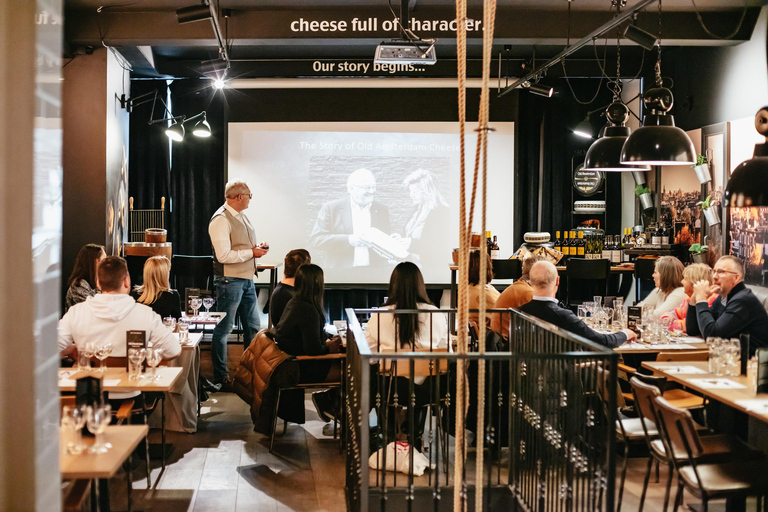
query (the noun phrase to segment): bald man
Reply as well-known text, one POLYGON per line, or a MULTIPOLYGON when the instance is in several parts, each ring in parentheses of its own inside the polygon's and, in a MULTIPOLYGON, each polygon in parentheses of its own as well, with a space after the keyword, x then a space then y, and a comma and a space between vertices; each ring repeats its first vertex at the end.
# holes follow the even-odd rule
POLYGON ((687 334, 694 336, 730 338, 745 334, 750 334, 750 355, 754 355, 755 349, 768 347, 768 314, 758 298, 744 284, 744 267, 740 260, 732 256, 722 256, 715 265, 713 275, 714 286, 704 280, 694 284, 694 292, 690 299, 686 319, 687 334), (709 306, 707 300, 714 292, 720 296, 709 306))
POLYGON ((372 173, 366 169, 359 169, 350 174, 347 181, 347 196, 323 204, 318 214, 310 239, 311 246, 325 252, 327 257, 327 267, 340 267, 344 268, 377 266, 387 263, 372 248, 363 235, 371 227, 376 228, 387 234, 391 233, 388 207, 373 200, 376 193, 376 182, 372 173))
POLYGON ((559 276, 554 265, 547 261, 539 261, 534 264, 530 272, 530 282, 533 292, 532 300, 518 309, 523 312, 555 325, 577 335, 610 348, 615 348, 627 341, 636 340, 636 334, 632 331, 627 329, 611 334, 600 334, 589 327, 570 310, 561 306, 556 298, 557 291, 559 284, 559 276))

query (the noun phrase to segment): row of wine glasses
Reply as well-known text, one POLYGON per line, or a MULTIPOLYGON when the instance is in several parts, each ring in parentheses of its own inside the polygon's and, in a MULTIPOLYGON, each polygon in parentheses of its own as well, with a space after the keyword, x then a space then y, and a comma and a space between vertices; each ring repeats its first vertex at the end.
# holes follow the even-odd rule
POLYGON ((90 406, 80 405, 63 407, 62 412, 61 424, 65 429, 65 449, 67 453, 75 455, 84 452, 84 446, 82 440, 82 429, 85 425, 95 437, 94 443, 87 451, 94 454, 106 453, 113 446, 109 443, 104 441, 103 436, 104 432, 111 421, 111 407, 107 402, 90 406))
POLYGON ((205 307, 206 311, 205 316, 209 315, 211 307, 213 307, 214 303, 214 299, 211 297, 206 297, 202 299, 198 296, 190 296, 189 300, 190 308, 194 311, 194 316, 198 316, 198 312, 201 306, 205 307))
POLYGON ((128 350, 129 370, 129 380, 139 380, 143 378, 150 380, 159 380, 156 369, 162 360, 163 351, 159 348, 154 348, 150 347, 145 349, 131 348, 128 350), (145 360, 150 369, 146 376, 142 376, 142 364, 145 360))
POLYGON ((101 362, 100 369, 102 373, 106 372, 106 364, 105 360, 110 356, 113 350, 113 346, 111 342, 106 341, 101 343, 89 342, 79 345, 78 346, 78 371, 90 371, 90 364, 91 358, 95 356, 101 362))
POLYGON ((709 372, 717 376, 739 376, 741 373, 741 344, 738 338, 727 339, 716 337, 709 337, 705 340, 710 350, 709 363, 709 372))

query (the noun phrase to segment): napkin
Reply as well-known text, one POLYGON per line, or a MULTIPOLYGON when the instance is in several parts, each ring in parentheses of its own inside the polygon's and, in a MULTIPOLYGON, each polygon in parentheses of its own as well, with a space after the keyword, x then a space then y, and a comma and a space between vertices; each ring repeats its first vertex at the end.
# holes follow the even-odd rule
POLYGON ((743 407, 748 411, 755 411, 760 412, 764 414, 768 414, 768 399, 744 399, 742 400, 736 400, 735 403, 741 407, 743 407))
POLYGON ((705 374, 709 372, 701 369, 694 366, 686 365, 680 366, 674 366, 660 367, 659 369, 666 373, 689 374, 705 374))
POLYGON ((690 383, 706 389, 745 389, 745 386, 726 378, 698 378, 696 379, 689 379, 690 383))

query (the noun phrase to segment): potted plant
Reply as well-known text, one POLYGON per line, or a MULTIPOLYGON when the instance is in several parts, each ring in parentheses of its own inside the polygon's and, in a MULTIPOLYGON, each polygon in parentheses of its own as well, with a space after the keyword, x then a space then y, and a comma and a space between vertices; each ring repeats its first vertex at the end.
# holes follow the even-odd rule
POLYGON ((641 183, 636 185, 635 190, 635 194, 639 197, 642 209, 645 210, 653 208, 654 205, 650 190, 648 188, 645 183, 641 183))
POLYGON ((691 245, 689 249, 694 263, 707 263, 707 254, 708 246, 696 243, 691 245))
POLYGON ((698 154, 696 163, 693 167, 697 177, 701 184, 705 184, 712 180, 711 174, 709 168, 708 158, 704 155, 698 154))
POLYGON ((703 212, 709 226, 713 226, 719 224, 720 222, 719 214, 716 208, 714 207, 715 205, 710 204, 711 198, 711 194, 703 201, 698 202, 697 205, 701 206, 703 212))

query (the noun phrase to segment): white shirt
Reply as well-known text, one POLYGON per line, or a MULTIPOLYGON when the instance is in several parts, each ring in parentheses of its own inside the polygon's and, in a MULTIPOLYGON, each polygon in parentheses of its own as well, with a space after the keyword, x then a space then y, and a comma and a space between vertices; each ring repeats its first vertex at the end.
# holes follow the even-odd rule
POLYGON ((646 298, 638 304, 638 306, 651 305, 654 309, 654 314, 660 315, 671 312, 681 304, 686 297, 686 295, 683 287, 679 287, 675 289, 665 298, 663 292, 658 288, 654 288, 646 298))
MULTIPOLYGON (((223 264, 231 264, 244 262, 253 259, 253 253, 251 249, 245 249, 236 251, 231 249, 230 225, 227 219, 220 215, 212 219, 209 225, 209 235, 216 254, 216 259, 223 264)), ((228 204, 224 204, 224 208, 228 210, 232 215, 247 227, 252 227, 247 218, 242 212, 238 212, 228 204)))
MULTIPOLYGON (((353 228, 353 235, 362 236, 365 232, 371 228, 371 205, 369 204, 362 208, 350 199, 353 228)), ((369 248, 365 247, 355 247, 354 254, 353 266, 368 266, 370 262, 369 248)))

